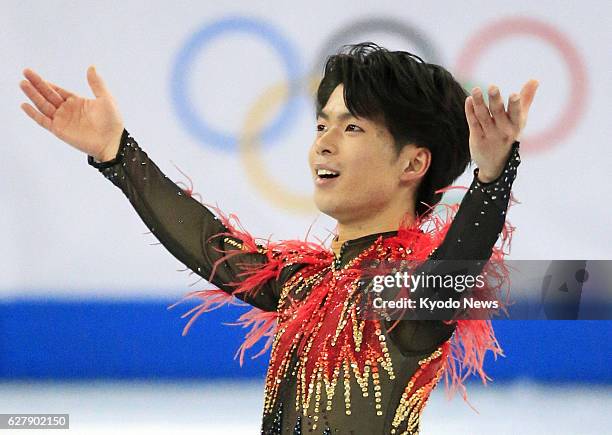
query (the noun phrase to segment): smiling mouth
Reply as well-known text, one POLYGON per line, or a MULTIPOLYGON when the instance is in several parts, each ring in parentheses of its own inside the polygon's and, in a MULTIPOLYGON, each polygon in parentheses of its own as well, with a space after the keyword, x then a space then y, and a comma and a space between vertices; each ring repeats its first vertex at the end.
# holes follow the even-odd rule
POLYGON ((335 180, 339 179, 340 173, 333 171, 325 169, 318 169, 316 172, 315 182, 315 186, 320 187, 330 186, 335 184, 335 180))
POLYGON ((317 172, 317 177, 320 179, 330 179, 337 178, 340 174, 337 172, 325 169, 318 169, 317 172))

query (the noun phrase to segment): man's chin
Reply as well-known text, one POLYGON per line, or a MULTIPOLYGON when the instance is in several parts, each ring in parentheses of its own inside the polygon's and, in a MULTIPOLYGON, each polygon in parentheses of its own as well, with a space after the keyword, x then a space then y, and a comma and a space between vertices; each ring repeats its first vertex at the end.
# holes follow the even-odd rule
POLYGON ((348 220, 351 220, 354 215, 355 211, 350 209, 345 206, 347 205, 343 203, 341 204, 331 204, 317 205, 318 210, 323 214, 339 222, 344 222, 348 220))
POLYGON ((325 201, 319 200, 318 202, 315 198, 315 204, 318 210, 322 213, 332 218, 337 219, 342 212, 342 204, 333 203, 330 201, 325 201))

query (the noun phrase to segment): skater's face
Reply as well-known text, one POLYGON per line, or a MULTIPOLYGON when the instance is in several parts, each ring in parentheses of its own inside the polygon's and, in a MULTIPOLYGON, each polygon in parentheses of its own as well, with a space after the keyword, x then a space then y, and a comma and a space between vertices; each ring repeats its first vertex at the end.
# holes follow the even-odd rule
POLYGON ((406 197, 406 181, 403 175, 406 168, 408 153, 407 146, 398 154, 395 149, 393 137, 383 124, 372 120, 352 116, 345 105, 343 94, 343 85, 339 84, 334 90, 326 104, 318 115, 316 125, 316 136, 309 153, 309 163, 315 187, 313 200, 320 211, 342 222, 361 220, 382 212, 393 204, 410 199, 406 197))

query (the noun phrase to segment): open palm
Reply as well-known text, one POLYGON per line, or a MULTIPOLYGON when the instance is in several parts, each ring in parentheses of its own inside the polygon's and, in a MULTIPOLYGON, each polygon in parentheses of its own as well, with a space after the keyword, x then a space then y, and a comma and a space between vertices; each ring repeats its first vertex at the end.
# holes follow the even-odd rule
POLYGON ((123 122, 113 97, 107 89, 102 79, 96 72, 94 67, 89 67, 87 71, 87 79, 96 99, 86 99, 43 79, 33 70, 26 68, 23 73, 27 80, 20 81, 20 86, 22 90, 36 107, 24 102, 21 107, 29 117, 63 141, 101 161, 110 159, 116 154, 123 129, 123 122))
POLYGON ((475 88, 465 102, 465 110, 470 132, 469 143, 471 157, 479 168, 479 181, 487 182, 495 179, 500 173, 510 152, 513 142, 518 140, 526 124, 529 110, 534 99, 539 83, 533 79, 524 84, 519 94, 514 93, 509 97, 507 109, 504 105, 499 88, 493 85, 489 87, 489 106, 485 103, 481 88, 475 88))

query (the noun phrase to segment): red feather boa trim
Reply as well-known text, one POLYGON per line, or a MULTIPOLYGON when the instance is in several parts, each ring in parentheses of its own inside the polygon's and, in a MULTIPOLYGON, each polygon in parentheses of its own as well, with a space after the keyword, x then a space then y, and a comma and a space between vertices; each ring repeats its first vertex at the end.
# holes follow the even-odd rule
MULTIPOLYGON (((323 268, 335 258, 330 249, 319 243, 297 240, 274 242, 268 240, 256 239, 243 228, 239 220, 234 214, 226 215, 217 207, 206 205, 215 211, 228 231, 212 237, 230 237, 240 241, 242 249, 230 250, 214 264, 210 279, 215 275, 218 265, 236 255, 265 252, 268 262, 259 265, 246 264, 238 282, 230 283, 235 288, 231 294, 218 289, 208 289, 191 292, 169 309, 188 299, 197 298, 203 301, 181 317, 192 316, 182 332, 184 336, 196 319, 202 314, 228 304, 243 304, 233 297, 242 293, 255 294, 269 280, 278 278, 283 268, 291 264, 300 263, 323 268)), ((477 374, 485 385, 490 379, 483 370, 485 355, 490 351, 495 358, 503 353, 489 320, 457 320, 456 329, 451 339, 442 345, 442 356, 436 359, 436 367, 443 369, 446 387, 449 397, 458 389, 467 402, 467 396, 464 381, 471 375, 477 374)), ((416 221, 414 225, 401 225, 397 237, 390 238, 400 240, 413 238, 417 232, 428 237, 430 243, 418 243, 414 245, 417 249, 413 254, 415 259, 425 261, 435 247, 443 241, 460 204, 440 204, 436 207, 446 207, 446 215, 430 213, 426 219, 416 221)), ((235 324, 250 329, 236 354, 242 365, 245 352, 263 338, 267 339, 264 346, 253 358, 265 353, 271 346, 276 332, 279 313, 267 312, 254 308, 241 316, 235 324)), ((497 278, 499 284, 495 290, 499 290, 503 286, 509 286, 507 269, 503 264, 503 260, 510 252, 511 239, 515 228, 507 221, 501 233, 501 243, 495 246, 490 261, 485 267, 489 275, 497 278)), ((437 385, 427 376, 420 380, 425 370, 417 370, 412 379, 416 385, 429 385, 427 395, 437 385)), ((511 193, 510 206, 518 202, 511 193)), ((466 187, 450 186, 442 191, 466 187)))

